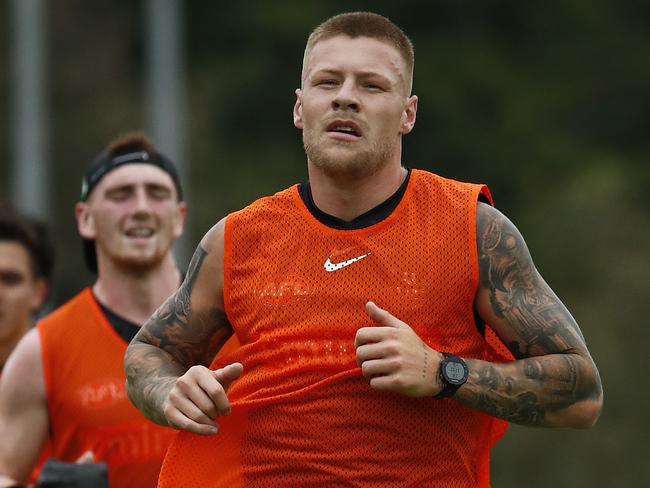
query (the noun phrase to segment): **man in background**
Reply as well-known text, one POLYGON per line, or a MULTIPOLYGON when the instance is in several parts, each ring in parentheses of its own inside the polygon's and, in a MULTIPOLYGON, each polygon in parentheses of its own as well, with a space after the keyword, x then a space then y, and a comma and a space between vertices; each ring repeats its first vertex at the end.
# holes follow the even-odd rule
POLYGON ((78 230, 83 240, 83 251, 87 266, 98 275, 95 283, 39 322, 37 328, 27 333, 7 363, 0 399, 0 473, 5 476, 5 483, 26 482, 49 432, 53 457, 61 461, 72 462, 90 460, 107 464, 109 486, 114 487, 156 487, 159 469, 174 431, 149 422, 128 401, 124 387, 123 356, 127 346, 141 325, 181 282, 182 275, 172 253, 172 243, 182 235, 186 209, 178 173, 173 163, 155 149, 143 133, 129 133, 113 141, 91 162, 82 180, 81 200, 75 208, 78 230))
POLYGON ((54 259, 54 252, 46 226, 38 220, 21 214, 7 203, 0 203, 0 375, 9 356, 19 341, 33 324, 34 316, 44 303, 48 295, 54 259))
MULTIPOLYGON (((19 341, 33 325, 36 314, 42 309, 50 290, 50 284, 54 261, 54 250, 47 226, 39 220, 20 213, 9 203, 0 203, 0 379, 7 359, 19 341)), ((49 454, 49 444, 46 444, 31 475, 31 481, 35 481, 42 465, 49 454)))

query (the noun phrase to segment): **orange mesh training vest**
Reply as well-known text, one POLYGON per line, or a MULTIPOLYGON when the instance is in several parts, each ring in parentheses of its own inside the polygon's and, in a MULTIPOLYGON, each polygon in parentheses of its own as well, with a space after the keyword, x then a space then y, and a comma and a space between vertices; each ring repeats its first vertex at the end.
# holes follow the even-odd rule
POLYGON ((431 347, 469 358, 501 359, 474 323, 473 303, 479 279, 476 240, 476 207, 480 192, 489 198, 487 187, 461 183, 414 169, 400 203, 386 220, 359 230, 334 230, 315 219, 299 197, 297 185, 228 216, 225 233, 224 296, 227 314, 242 346, 213 365, 217 366, 236 360, 244 364, 244 374, 228 390, 233 413, 219 419, 220 431, 209 438, 183 432, 172 442, 159 477, 161 487, 379 487, 394 486, 489 487, 489 449, 506 428, 504 422, 463 406, 452 399, 416 398, 372 390, 355 361, 354 337, 358 328, 375 325, 364 310, 369 299, 410 325, 431 347))
POLYGON ((123 362, 127 344, 111 327, 92 295, 88 288, 38 323, 41 344, 51 433, 52 456, 60 460, 73 462, 87 450, 93 450, 96 460, 108 463, 109 487, 156 487, 159 470, 167 448, 175 434, 174 430, 158 426, 149 421, 131 404, 126 395, 123 362))

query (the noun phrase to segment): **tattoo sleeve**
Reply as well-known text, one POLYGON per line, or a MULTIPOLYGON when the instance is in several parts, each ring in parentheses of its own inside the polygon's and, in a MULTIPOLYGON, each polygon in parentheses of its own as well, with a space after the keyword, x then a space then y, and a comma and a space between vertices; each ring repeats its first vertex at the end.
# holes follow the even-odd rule
POLYGON ((456 396, 461 403, 515 423, 534 426, 558 426, 557 415, 582 402, 600 402, 602 392, 598 372, 590 356, 579 328, 572 316, 535 269, 525 242, 514 225, 500 213, 487 205, 479 204, 477 215, 477 241, 480 279, 477 306, 479 313, 491 326, 511 351, 517 360, 509 363, 493 363, 471 359, 466 360, 471 372, 469 381, 461 388, 456 396))
POLYGON ((197 279, 209 252, 200 244, 192 257, 186 277, 179 289, 165 301, 143 326, 127 349, 125 357, 125 367, 127 379, 127 391, 130 399, 150 420, 163 425, 168 424, 162 412, 163 403, 178 377, 182 376, 192 365, 208 366, 216 353, 232 333, 231 327, 223 310, 214 304, 200 308, 192 305, 192 295, 197 279))

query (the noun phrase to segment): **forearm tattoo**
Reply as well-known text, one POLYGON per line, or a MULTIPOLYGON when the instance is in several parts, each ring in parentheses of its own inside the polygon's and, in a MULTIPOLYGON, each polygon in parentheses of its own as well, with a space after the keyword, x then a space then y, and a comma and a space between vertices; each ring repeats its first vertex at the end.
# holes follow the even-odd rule
POLYGON ((477 215, 477 241, 479 256, 480 288, 489 294, 489 306, 498 323, 499 334, 518 361, 500 364, 468 359, 472 373, 469 381, 457 396, 462 403, 475 407, 490 414, 516 423, 528 425, 545 425, 545 413, 561 410, 584 400, 597 399, 602 393, 597 371, 586 348, 584 339, 574 319, 537 272, 522 237, 514 225, 494 209, 479 204, 477 215))
POLYGON ((193 309, 191 305, 191 295, 200 270, 208 253, 200 244, 192 258, 185 280, 176 292, 167 299, 144 325, 129 346, 125 358, 125 365, 129 398, 149 419, 162 424, 166 423, 162 410, 162 404, 178 377, 182 375, 193 365, 209 366, 215 354, 232 333, 231 327, 223 310, 215 306, 204 309, 193 309))

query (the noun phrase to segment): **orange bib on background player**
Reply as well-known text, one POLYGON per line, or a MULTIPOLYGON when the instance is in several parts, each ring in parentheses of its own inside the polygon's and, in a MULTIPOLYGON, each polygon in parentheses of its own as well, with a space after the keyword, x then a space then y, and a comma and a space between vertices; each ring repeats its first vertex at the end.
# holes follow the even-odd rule
POLYGON ((373 390, 356 365, 354 340, 357 329, 375 325, 364 310, 369 299, 405 322, 432 348, 468 358, 503 360, 489 343, 502 347, 490 329, 483 338, 474 322, 473 303, 478 284, 478 264, 476 238, 476 205, 481 193, 489 199, 488 188, 445 179, 424 171, 412 170, 406 190, 394 212, 377 224, 358 230, 337 230, 324 225, 308 211, 295 186, 228 216, 224 244, 224 298, 227 315, 242 345, 213 366, 239 361, 245 366, 243 376, 234 382, 228 394, 232 405, 232 416, 219 418, 220 433, 207 437, 181 432, 167 454, 160 479, 161 487, 266 487, 293 486, 316 487, 349 486, 378 487, 392 486, 489 487, 489 449, 505 430, 506 423, 459 404, 452 399, 414 398, 373 390))
POLYGON ((96 461, 105 461, 108 466, 109 484, 110 488, 129 487, 156 487, 159 470, 167 448, 175 433, 172 429, 161 427, 149 421, 131 404, 126 395, 123 359, 127 344, 110 325, 88 288, 38 323, 41 344, 51 432, 52 457, 63 461, 74 462, 88 449, 94 452, 96 461))

